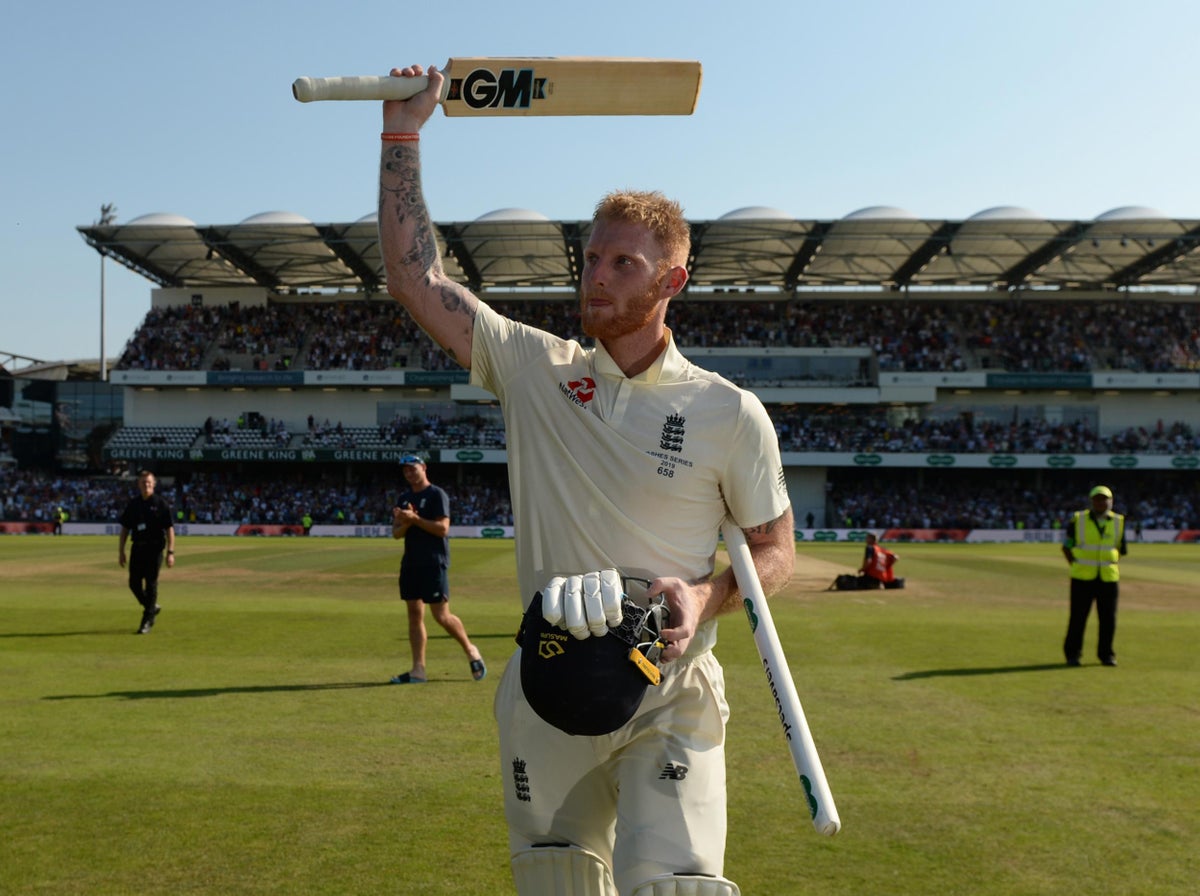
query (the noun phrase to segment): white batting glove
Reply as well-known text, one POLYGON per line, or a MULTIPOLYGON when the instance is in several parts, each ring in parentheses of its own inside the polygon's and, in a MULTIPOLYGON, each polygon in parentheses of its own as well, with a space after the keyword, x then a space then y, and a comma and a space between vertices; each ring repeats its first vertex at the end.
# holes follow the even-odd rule
POLYGON ((625 595, 619 573, 613 568, 578 575, 553 577, 542 591, 542 615, 548 623, 565 629, 578 639, 607 634, 609 626, 618 626, 623 620, 621 602, 625 595))

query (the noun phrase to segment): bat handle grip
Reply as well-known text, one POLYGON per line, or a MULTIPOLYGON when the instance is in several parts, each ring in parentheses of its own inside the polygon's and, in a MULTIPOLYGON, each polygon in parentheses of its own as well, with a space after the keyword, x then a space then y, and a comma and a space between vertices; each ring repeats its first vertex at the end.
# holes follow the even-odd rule
MULTIPOLYGON (((302 102, 325 101, 376 101, 408 99, 424 90, 428 84, 427 76, 405 77, 379 76, 346 76, 325 78, 302 77, 295 80, 291 88, 295 99, 302 102)), ((449 88, 447 80, 443 93, 449 88)))

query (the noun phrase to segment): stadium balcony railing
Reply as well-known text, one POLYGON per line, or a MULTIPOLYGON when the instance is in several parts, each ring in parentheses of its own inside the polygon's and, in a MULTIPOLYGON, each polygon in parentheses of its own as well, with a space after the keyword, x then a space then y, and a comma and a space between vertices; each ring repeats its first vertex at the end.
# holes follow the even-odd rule
POLYGON ((152 447, 185 448, 192 447, 202 432, 201 426, 124 426, 113 433, 107 444, 107 448, 152 447))

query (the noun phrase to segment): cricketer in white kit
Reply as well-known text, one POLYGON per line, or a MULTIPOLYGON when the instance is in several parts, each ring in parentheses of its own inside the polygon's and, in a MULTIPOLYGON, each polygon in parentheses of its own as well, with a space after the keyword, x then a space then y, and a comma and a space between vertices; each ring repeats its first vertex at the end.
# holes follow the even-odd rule
POLYGON ((392 70, 393 77, 428 77, 428 87, 407 101, 384 102, 378 222, 389 291, 452 358, 471 371, 471 382, 496 394, 504 410, 521 600, 540 648, 524 657, 535 670, 523 685, 522 647, 510 662, 495 697, 513 878, 520 896, 568 893, 584 896, 738 896, 738 887, 723 877, 726 818, 724 742, 728 711, 721 668, 712 654, 718 615, 741 606, 731 570, 713 575, 720 527, 726 516, 746 534, 756 571, 768 593, 785 583, 795 564, 792 519, 774 427, 757 397, 685 360, 665 325, 667 306, 688 282, 691 228, 678 204, 655 192, 619 191, 604 197, 594 214, 579 273, 581 322, 595 349, 504 318, 446 273, 421 187, 420 131, 436 108, 444 77, 437 69, 413 65, 392 70), (651 650, 661 662, 661 683, 643 688, 633 655, 612 652, 626 608, 619 574, 649 580, 640 600, 661 600, 669 612, 651 650), (633 681, 636 697, 598 726, 579 726, 579 717, 600 717, 600 698, 633 681), (556 699, 546 700, 547 682, 573 710, 571 721, 554 723, 556 699), (621 676, 604 679, 614 659, 621 676))
MULTIPOLYGON (((717 530, 726 515, 745 528, 779 518, 788 508, 776 433, 758 398, 690 362, 671 343, 647 371, 629 379, 617 368, 601 345, 591 349, 502 317, 481 302, 476 314, 471 381, 499 396, 505 413, 520 588, 525 605, 554 575, 609 568, 648 579, 670 575, 694 582, 713 572, 717 530)), ((728 713, 721 667, 710 651, 716 640, 716 619, 701 623, 683 658, 664 664, 662 684, 650 689, 633 720, 612 734, 588 738, 565 735, 538 717, 524 700, 515 656, 505 673, 496 700, 511 850, 515 856, 537 844, 560 843, 583 847, 611 866, 619 891, 675 869, 721 876, 726 838, 724 736, 728 713)))

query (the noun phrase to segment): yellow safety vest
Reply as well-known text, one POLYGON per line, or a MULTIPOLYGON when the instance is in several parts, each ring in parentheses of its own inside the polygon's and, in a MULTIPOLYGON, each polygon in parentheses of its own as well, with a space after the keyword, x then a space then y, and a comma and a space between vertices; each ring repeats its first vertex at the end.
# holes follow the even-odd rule
POLYGON ((1105 582, 1117 582, 1119 578, 1119 548, 1123 540, 1125 520, 1123 515, 1110 512, 1103 527, 1099 526, 1089 511, 1080 511, 1074 514, 1073 527, 1074 544, 1072 551, 1074 558, 1070 568, 1070 574, 1073 579, 1092 580, 1098 577, 1105 582))

